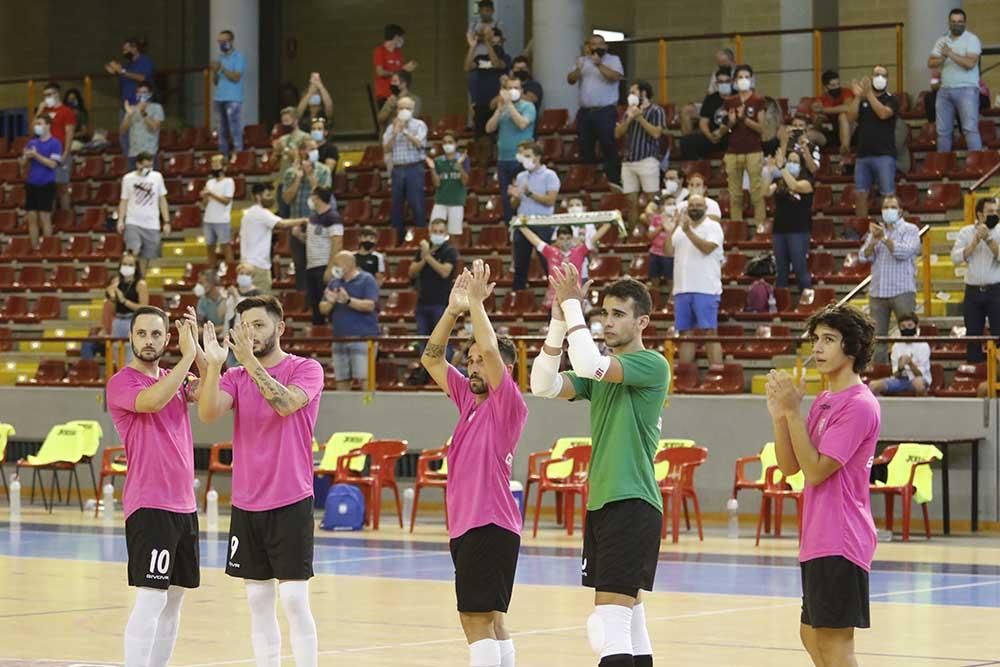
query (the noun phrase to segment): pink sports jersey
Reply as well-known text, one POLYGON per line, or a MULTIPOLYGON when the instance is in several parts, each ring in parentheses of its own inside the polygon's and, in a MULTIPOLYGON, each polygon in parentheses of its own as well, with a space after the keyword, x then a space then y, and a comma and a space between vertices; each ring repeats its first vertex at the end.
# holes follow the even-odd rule
MULTIPOLYGON (((122 499, 123 508, 126 518, 140 508, 157 509, 180 513, 191 513, 197 510, 193 484, 194 476, 193 439, 188 410, 187 384, 182 385, 175 396, 157 413, 139 413, 134 409, 138 394, 158 381, 131 367, 125 367, 115 374, 108 383, 106 391, 109 411, 125 448, 128 468, 122 499)), ((160 379, 170 372, 160 368, 160 379)))
POLYGON ((804 490, 804 510, 799 560, 802 562, 826 556, 842 556, 869 572, 878 539, 871 512, 869 485, 870 473, 880 429, 880 405, 866 385, 859 384, 835 393, 824 392, 818 396, 810 411, 807 423, 810 439, 820 453, 838 461, 842 467, 821 483, 814 486, 807 484, 804 490))
POLYGON ((473 528, 493 524, 520 535, 522 521, 520 512, 510 490, 512 464, 517 445, 527 418, 527 406, 518 387, 509 373, 505 372, 504 377, 497 389, 490 391, 485 401, 478 405, 467 378, 453 367, 448 366, 448 389, 450 397, 459 409, 460 414, 447 455, 448 469, 447 503, 450 538, 457 538, 473 528))
MULTIPOLYGON (((556 246, 552 244, 546 244, 541 253, 548 263, 549 267, 557 266, 564 262, 572 264, 577 270, 582 275, 590 250, 586 243, 574 246, 569 252, 563 252, 556 246)), ((547 309, 551 304, 554 298, 554 291, 550 286, 547 291, 544 304, 547 309)))
POLYGON ((290 505, 313 495, 313 464, 312 441, 324 380, 323 367, 314 359, 288 355, 280 362, 266 371, 285 387, 296 386, 304 392, 310 401, 306 406, 286 417, 281 417, 262 396, 254 380, 243 367, 228 369, 221 380, 220 389, 233 397, 234 419, 232 505, 247 511, 266 511, 290 505))

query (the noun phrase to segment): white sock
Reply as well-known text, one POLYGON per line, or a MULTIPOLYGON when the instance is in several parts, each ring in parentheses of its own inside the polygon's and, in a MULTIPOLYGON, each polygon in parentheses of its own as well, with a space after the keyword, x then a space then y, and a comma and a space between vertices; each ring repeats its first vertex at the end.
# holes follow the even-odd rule
POLYGON ((652 648, 646 624, 644 605, 642 602, 633 606, 632 610, 631 633, 633 655, 638 656, 652 655, 652 648))
POLYGON ((178 634, 181 606, 185 589, 175 586, 170 586, 167 592, 167 602, 159 617, 149 662, 149 667, 166 667, 172 654, 178 634))
POLYGON ((494 639, 484 639, 469 644, 470 658, 469 666, 473 667, 501 667, 501 653, 499 642, 494 639))
POLYGON ((289 626, 289 636, 295 661, 296 667, 316 667, 318 660, 318 643, 316 626, 310 608, 308 581, 286 581, 279 584, 280 597, 289 626))
POLYGON ((632 612, 631 608, 619 605, 598 605, 588 620, 588 634, 593 650, 599 654, 601 658, 614 655, 633 655, 631 634, 632 612))
POLYGON ((135 602, 127 623, 124 634, 125 640, 125 667, 148 667, 151 653, 156 636, 158 620, 167 602, 167 591, 143 587, 137 587, 135 602))
POLYGON ((515 656, 516 654, 513 639, 508 639, 506 640, 498 640, 501 656, 501 667, 515 667, 515 656))
POLYGON ((256 581, 246 580, 246 589, 251 617, 251 640, 257 667, 280 667, 281 655, 281 636, 277 618, 276 605, 277 594, 274 580, 256 581))

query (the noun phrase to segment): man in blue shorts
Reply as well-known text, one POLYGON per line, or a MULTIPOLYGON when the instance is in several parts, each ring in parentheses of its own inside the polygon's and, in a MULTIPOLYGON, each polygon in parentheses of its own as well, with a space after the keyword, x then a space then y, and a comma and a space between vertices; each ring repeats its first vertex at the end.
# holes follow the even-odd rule
POLYGON ((888 92, 888 68, 877 64, 872 71, 872 75, 859 82, 854 80, 851 85, 854 96, 850 103, 847 119, 857 122, 857 156, 855 164, 855 216, 862 217, 868 216, 868 197, 873 185, 877 185, 882 196, 895 193, 896 154, 895 141, 895 127, 899 104, 898 99, 888 92))

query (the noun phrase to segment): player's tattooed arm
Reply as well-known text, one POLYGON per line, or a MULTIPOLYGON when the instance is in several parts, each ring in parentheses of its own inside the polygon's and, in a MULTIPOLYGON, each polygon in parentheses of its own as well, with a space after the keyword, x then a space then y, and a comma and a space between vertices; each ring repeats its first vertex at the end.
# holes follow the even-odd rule
POLYGON ((437 359, 444 357, 446 349, 446 346, 432 343, 428 343, 425 348, 423 355, 428 358, 437 359))
POLYGON ((284 417, 296 412, 308 403, 308 397, 300 388, 293 386, 286 387, 270 375, 265 368, 257 364, 250 374, 262 396, 278 414, 284 417))

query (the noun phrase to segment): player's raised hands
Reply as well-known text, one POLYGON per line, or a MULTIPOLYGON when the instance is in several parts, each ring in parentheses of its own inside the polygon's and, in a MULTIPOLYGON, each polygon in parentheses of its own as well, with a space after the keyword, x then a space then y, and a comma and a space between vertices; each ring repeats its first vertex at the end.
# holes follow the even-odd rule
POLYGON ((203 333, 203 346, 207 362, 211 365, 221 367, 228 358, 229 346, 228 340, 224 340, 221 346, 218 340, 214 324, 210 321, 207 321, 204 326, 203 333))
POLYGON ((580 281, 580 276, 575 266, 569 263, 564 263, 560 266, 550 268, 549 282, 556 295, 556 300, 560 303, 570 299, 575 299, 586 301, 589 289, 593 281, 589 281, 581 286, 580 281))
POLYGON ((450 294, 447 310, 456 317, 467 311, 469 307, 469 297, 467 289, 471 274, 466 270, 457 276, 450 294))
POLYGON ((466 269, 464 273, 468 274, 468 278, 466 282, 466 290, 468 303, 479 302, 483 302, 487 298, 492 295, 495 284, 490 282, 491 274, 490 266, 480 259, 473 261, 473 267, 471 273, 466 269))
POLYGON ((185 318, 176 321, 175 325, 177 329, 179 346, 182 358, 192 361, 196 358, 199 351, 197 340, 197 325, 185 318))

